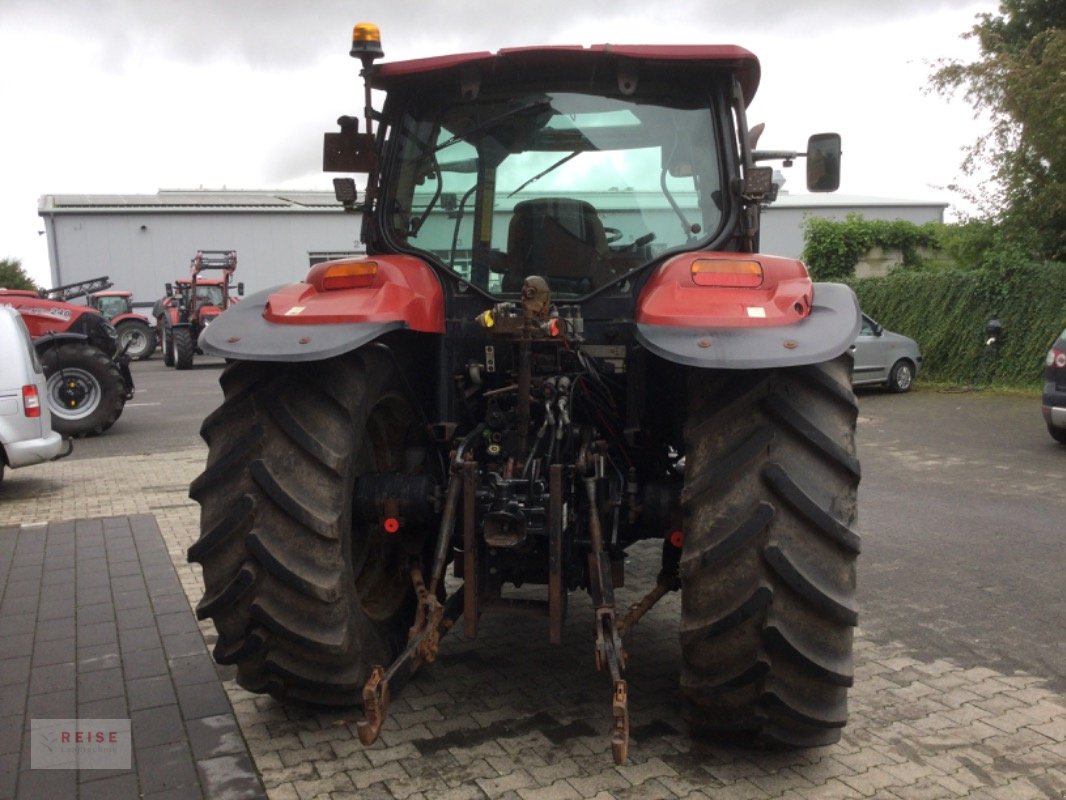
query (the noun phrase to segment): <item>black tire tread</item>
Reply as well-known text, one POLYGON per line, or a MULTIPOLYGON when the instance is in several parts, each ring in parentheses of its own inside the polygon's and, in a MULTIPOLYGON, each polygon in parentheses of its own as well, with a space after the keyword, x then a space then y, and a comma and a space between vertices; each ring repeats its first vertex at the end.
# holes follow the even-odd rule
POLYGON ((169 367, 174 367, 174 357, 171 339, 172 329, 169 325, 163 325, 160 337, 160 345, 162 352, 164 366, 169 367))
POLYGON ((359 705, 361 690, 373 665, 389 663, 402 643, 413 616, 413 600, 388 619, 370 619, 357 596, 351 543, 352 487, 372 442, 356 435, 381 397, 393 403, 397 382, 391 360, 375 353, 357 352, 323 362, 293 364, 229 363, 219 379, 226 399, 200 426, 209 453, 204 471, 190 485, 190 495, 201 504, 201 538, 189 548, 188 558, 202 565, 206 592, 197 609, 199 617, 212 619, 219 634, 213 657, 220 663, 237 665, 237 681, 249 691, 268 692, 282 700, 298 700, 328 705, 359 705))
POLYGON ((173 350, 173 366, 178 370, 185 370, 193 367, 195 347, 192 334, 188 327, 175 327, 170 330, 173 350))
POLYGON ((851 359, 846 355, 825 364, 788 369, 734 372, 693 371, 690 376, 689 411, 685 426, 686 482, 682 492, 686 536, 679 568, 682 586, 682 692, 685 716, 695 734, 749 738, 757 743, 788 746, 825 745, 837 740, 846 721, 847 691, 853 680, 852 637, 857 618, 855 599, 855 562, 861 546, 854 529, 857 486, 862 471, 855 455, 854 435, 858 409, 850 383, 851 359))

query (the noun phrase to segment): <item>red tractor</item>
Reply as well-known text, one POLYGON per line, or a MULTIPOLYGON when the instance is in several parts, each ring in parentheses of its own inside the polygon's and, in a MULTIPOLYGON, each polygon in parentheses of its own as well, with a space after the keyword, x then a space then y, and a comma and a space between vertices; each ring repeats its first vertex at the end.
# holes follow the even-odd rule
POLYGON ((113 284, 107 276, 95 278, 68 284, 42 291, 41 297, 66 302, 82 297, 86 297, 86 304, 100 313, 117 330, 119 350, 131 359, 144 360, 154 352, 156 345, 156 336, 151 324, 147 318, 133 311, 131 291, 111 290, 113 284))
MULTIPOLYGON (((157 302, 154 313, 157 321, 157 329, 165 365, 181 370, 192 368, 195 353, 202 352, 199 345, 200 337, 210 323, 238 299, 231 294, 230 277, 236 269, 237 259, 235 251, 197 251, 191 262, 191 277, 165 286, 166 296, 157 302), (205 278, 200 275, 207 270, 221 270, 223 278, 205 278)), ((243 294, 243 284, 238 284, 236 295, 243 294)))
POLYGON ((124 290, 106 290, 94 292, 87 297, 88 305, 97 310, 116 328, 119 346, 131 359, 140 360, 148 359, 155 351, 157 344, 157 335, 154 327, 147 317, 135 312, 132 305, 132 292, 124 290))
POLYGON ((363 705, 360 740, 373 743, 385 721, 390 691, 436 655, 439 638, 457 622, 474 638, 483 614, 540 611, 548 643, 559 644, 571 595, 586 591, 595 609, 595 664, 611 676, 612 754, 621 764, 629 748, 625 635, 658 598, 680 591, 680 693, 692 733, 806 747, 836 742, 845 723, 856 611, 856 413, 848 351, 861 322, 855 295, 844 285, 812 282, 802 262, 758 253, 760 210, 774 195, 771 162, 805 158, 811 190, 833 190, 839 182, 840 136, 815 134, 804 152, 758 150, 745 118, 760 75, 757 57, 736 45, 527 47, 383 64, 377 27, 359 24, 351 44, 365 80, 365 118, 340 117, 340 131, 325 136, 325 169, 367 174, 361 203, 351 178, 334 179, 340 203, 361 211, 366 256, 317 264, 300 283, 252 295, 218 319, 200 340, 205 351, 229 360, 221 379, 225 400, 201 427, 210 452, 189 494, 201 504, 201 535, 187 555, 203 567, 205 592, 196 612, 217 626, 216 661, 236 665, 241 686, 284 700, 363 705), (646 596, 627 611, 615 606, 627 549, 643 539, 661 542, 661 570, 645 577, 646 596), (371 109, 371 89, 385 93, 383 107, 371 109))
POLYGON ((47 381, 47 401, 51 412, 53 429, 65 436, 78 437, 97 435, 110 428, 120 417, 126 402, 134 396, 134 384, 127 357, 120 349, 115 328, 95 309, 58 300, 51 296, 77 296, 78 286, 83 294, 100 289, 107 279, 99 278, 38 293, 24 290, 0 290, 0 305, 10 306, 19 311, 29 330, 43 367, 47 381))

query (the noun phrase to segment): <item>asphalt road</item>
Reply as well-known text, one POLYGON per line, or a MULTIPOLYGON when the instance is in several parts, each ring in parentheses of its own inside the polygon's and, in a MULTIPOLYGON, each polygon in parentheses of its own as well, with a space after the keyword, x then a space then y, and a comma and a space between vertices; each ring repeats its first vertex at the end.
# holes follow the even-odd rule
POLYGON ((119 420, 102 436, 76 441, 71 458, 95 458, 128 454, 151 454, 192 447, 200 444, 199 427, 205 416, 222 402, 222 393, 218 382, 225 360, 197 355, 192 369, 181 371, 165 367, 158 352, 147 361, 134 361, 131 366, 136 391, 133 399, 127 403, 119 420))
POLYGON ((983 664, 1008 673, 1018 670, 1045 677, 1057 691, 1066 691, 1066 647, 1062 633, 1066 625, 1064 520, 1066 513, 1066 448, 1050 439, 1039 411, 1039 398, 924 390, 901 396, 867 393, 860 395, 859 451, 864 475, 860 490, 860 523, 864 547, 860 570, 861 625, 873 641, 903 641, 926 657, 946 657, 968 666, 983 664))
MULTIPOLYGON (((948 658, 965 665, 988 665, 1007 673, 1018 670, 1045 678, 1056 691, 1066 691, 1066 648, 1062 634, 1066 621, 1066 601, 1063 593, 1066 550, 1062 541, 1066 508, 1066 449, 1048 436, 1041 417, 1038 397, 939 391, 921 387, 903 396, 865 390, 860 395, 858 446, 864 472, 860 490, 860 527, 864 549, 860 564, 860 626, 873 641, 902 642, 923 658, 948 658)), ((222 401, 218 381, 223 361, 199 357, 193 370, 180 372, 164 367, 159 356, 132 365, 138 392, 112 430, 103 436, 77 442, 72 459, 156 453, 199 446, 199 423, 222 401)))

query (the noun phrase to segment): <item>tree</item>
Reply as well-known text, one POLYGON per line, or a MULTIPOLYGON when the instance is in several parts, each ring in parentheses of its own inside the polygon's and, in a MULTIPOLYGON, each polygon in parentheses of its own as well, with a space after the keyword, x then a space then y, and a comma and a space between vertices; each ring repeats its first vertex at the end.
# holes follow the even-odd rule
POLYGON ((1059 0, 1001 0, 998 15, 984 13, 964 38, 977 39, 981 58, 971 63, 944 60, 930 78, 934 89, 945 96, 961 90, 976 112, 989 115, 991 129, 969 148, 961 169, 971 177, 989 172, 992 180, 983 184, 979 194, 964 191, 988 220, 994 221, 1008 244, 1037 258, 1066 261, 1066 4, 1059 0))
POLYGON ((26 289, 36 291, 40 289, 24 270, 19 259, 0 259, 0 288, 15 289, 26 289))

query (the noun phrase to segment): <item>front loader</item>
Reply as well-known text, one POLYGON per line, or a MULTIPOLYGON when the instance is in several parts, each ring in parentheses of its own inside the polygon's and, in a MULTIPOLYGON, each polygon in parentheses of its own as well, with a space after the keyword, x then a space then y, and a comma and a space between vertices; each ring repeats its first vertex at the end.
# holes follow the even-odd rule
POLYGON ((775 193, 769 161, 805 158, 811 190, 834 190, 839 180, 840 137, 815 134, 804 152, 758 152, 744 115, 760 79, 756 56, 735 45, 529 47, 384 64, 377 28, 360 23, 351 43, 365 83, 363 119, 345 115, 325 141, 324 169, 367 175, 361 197, 351 178, 335 178, 339 203, 359 213, 367 256, 317 264, 300 283, 250 296, 218 318, 200 339, 203 349, 230 361, 220 379, 226 399, 201 427, 209 449, 206 467, 189 491, 201 506, 201 536, 188 553, 203 569, 205 593, 196 611, 219 631, 214 659, 235 666, 241 686, 288 701, 364 706, 359 738, 371 744, 387 721, 389 695, 436 654, 440 638, 454 627, 475 638, 482 615, 534 610, 543 615, 544 644, 560 645, 567 608, 584 592, 595 611, 594 664, 609 675, 611 749, 618 764, 627 758, 629 728, 626 633, 660 597, 680 591, 683 712, 694 734, 798 746, 831 744, 845 723, 856 611, 856 415, 848 351, 859 327, 858 302, 846 286, 812 282, 802 262, 758 253, 759 210, 775 193), (614 603, 627 548, 646 538, 662 542, 659 573, 628 578, 645 588, 644 600, 626 611, 614 603), (541 601, 507 596, 513 586, 542 586, 541 601), (382 108, 371 108, 371 89, 386 94, 382 108))

